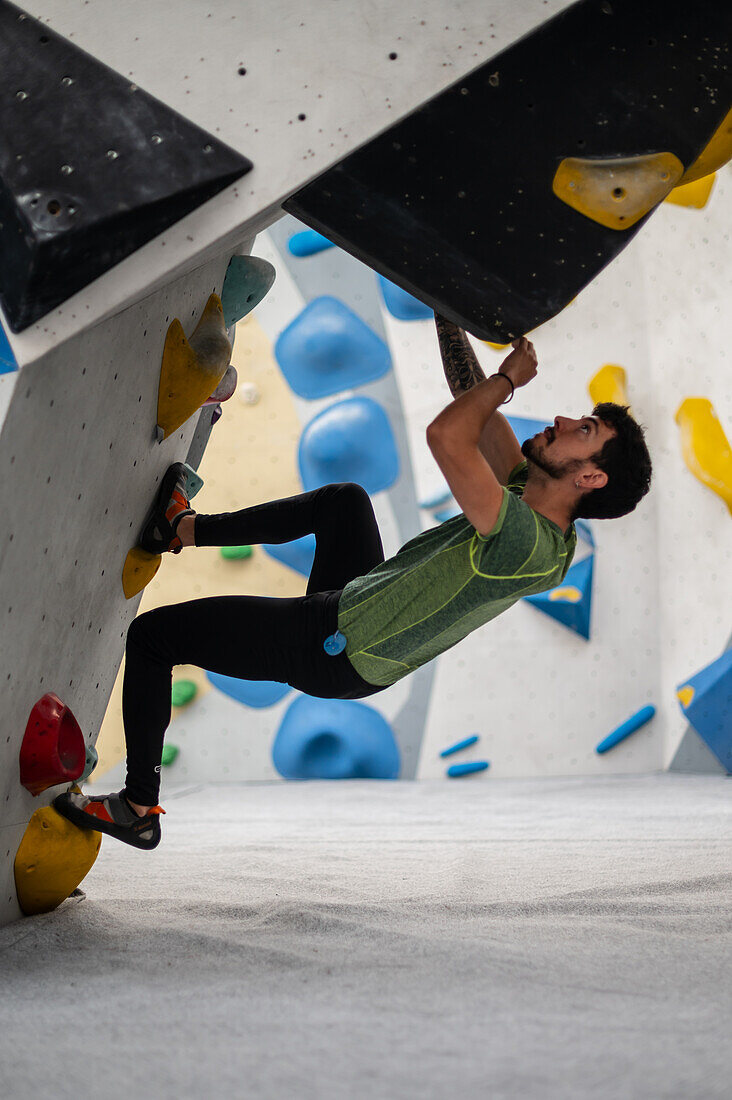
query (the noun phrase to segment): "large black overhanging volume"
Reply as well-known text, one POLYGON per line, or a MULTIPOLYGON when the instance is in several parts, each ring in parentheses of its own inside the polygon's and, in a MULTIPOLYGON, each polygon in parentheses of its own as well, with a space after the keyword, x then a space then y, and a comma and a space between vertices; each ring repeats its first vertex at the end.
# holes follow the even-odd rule
POLYGON ((713 0, 696 0, 691 4, 654 0, 583 0, 550 20, 298 191, 284 205, 289 212, 477 336, 503 344, 554 316, 629 242, 646 218, 621 232, 604 227, 562 202, 551 190, 556 168, 565 157, 616 158, 670 151, 688 168, 705 146, 732 104, 729 51, 732 34, 732 4, 713 0))
POLYGON ((0 299, 13 332, 24 329, 252 169, 251 162, 6 0, 0 0, 0 299))

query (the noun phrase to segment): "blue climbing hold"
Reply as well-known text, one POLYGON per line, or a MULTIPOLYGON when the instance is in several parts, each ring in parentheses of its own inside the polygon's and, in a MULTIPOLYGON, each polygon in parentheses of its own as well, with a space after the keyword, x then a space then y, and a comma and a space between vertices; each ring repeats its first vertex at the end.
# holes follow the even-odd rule
POLYGON ((285 683, 270 681, 247 680, 207 671, 206 676, 210 683, 216 688, 231 698, 249 707, 256 708, 264 708, 274 705, 287 695, 291 690, 291 686, 285 683))
POLYGON ((314 534, 308 534, 300 538, 287 543, 279 544, 263 544, 262 548, 269 556, 304 576, 309 577, 312 569, 316 548, 316 539, 314 534))
POLYGON ((320 699, 302 695, 290 705, 281 723, 273 744, 272 755, 275 768, 285 779, 342 779, 359 778, 394 779, 398 777, 400 766, 400 755, 391 727, 378 711, 361 703, 353 701, 320 699))
POLYGON ((511 415, 506 418, 514 433, 520 446, 521 445, 538 433, 543 431, 548 426, 549 421, 511 415))
POLYGON ((479 738, 478 735, 474 735, 452 745, 445 749, 440 753, 440 757, 444 758, 465 749, 478 742, 479 738))
POLYGON ((397 319, 405 321, 432 319, 434 315, 433 310, 418 299, 379 274, 378 279, 385 304, 388 311, 397 319))
POLYGON ((336 246, 326 237, 314 230, 310 229, 293 234, 288 241, 288 248, 291 254, 299 258, 309 257, 336 246))
POLYGON ((476 761, 474 762, 453 765, 448 768, 446 773, 449 777, 453 778, 484 771, 490 767, 488 761, 476 761))
POLYGON ((370 494, 389 488, 399 477, 399 461, 394 436, 386 414, 381 406, 370 398, 358 397, 343 400, 331 405, 311 420, 301 435, 298 457, 301 480, 306 492, 332 482, 354 482, 359 484, 370 494))
POLYGON ((639 710, 614 730, 602 741, 596 747, 596 753, 601 754, 614 747, 646 724, 654 717, 656 710, 655 706, 649 705, 639 710))
POLYGON ((359 316, 336 298, 325 296, 313 299, 280 335, 275 344, 275 357, 291 389, 302 398, 312 399, 326 397, 380 378, 391 369, 391 358, 387 345, 359 316))
POLYGON ((426 510, 433 510, 447 504, 452 499, 453 495, 449 487, 445 488, 422 499, 419 503, 419 507, 426 510))
POLYGON ((677 696, 687 719, 728 772, 732 773, 732 645, 720 657, 685 681, 677 690, 677 696))
POLYGON ((1 324, 0 326, 0 374, 9 373, 19 369, 6 334, 1 324))
POLYGON ((323 647, 326 653, 330 656, 334 656, 338 655, 344 651, 347 644, 347 640, 340 630, 336 630, 336 632, 327 637, 324 642, 323 647))
POLYGON ((463 514, 461 510, 456 504, 447 508, 438 510, 434 512, 434 517, 439 524, 463 514))
POLYGON ((525 600, 566 627, 576 632, 586 639, 590 638, 590 631, 592 600, 592 584, 594 564, 594 554, 590 555, 570 567, 563 582, 554 588, 536 595, 525 596, 525 600))

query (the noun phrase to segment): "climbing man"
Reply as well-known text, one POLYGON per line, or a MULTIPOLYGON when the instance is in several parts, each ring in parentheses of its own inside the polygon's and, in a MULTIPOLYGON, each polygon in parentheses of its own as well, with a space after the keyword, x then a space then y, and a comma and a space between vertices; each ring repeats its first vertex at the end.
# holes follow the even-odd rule
POLYGON ((537 356, 527 338, 518 339, 499 370, 486 379, 465 333, 443 317, 435 317, 444 371, 454 399, 427 427, 427 443, 462 512, 410 540, 387 561, 368 494, 358 484, 331 484, 307 493, 214 517, 194 514, 186 497, 184 467, 177 463, 169 468, 143 527, 140 545, 151 553, 178 552, 184 547, 284 543, 314 532, 317 546, 305 597, 283 599, 242 596, 214 597, 161 607, 139 616, 128 628, 122 710, 127 744, 127 778, 123 791, 94 798, 71 792, 53 801, 58 811, 81 827, 102 831, 140 848, 153 849, 160 841, 158 794, 164 735, 170 720, 172 669, 175 664, 191 664, 233 677, 281 681, 317 698, 361 699, 384 689, 451 647, 527 595, 553 588, 564 580, 576 547, 574 518, 615 518, 631 512, 650 487, 651 463, 641 428, 622 406, 605 402, 578 419, 561 416, 521 446, 498 408, 537 375, 537 356))

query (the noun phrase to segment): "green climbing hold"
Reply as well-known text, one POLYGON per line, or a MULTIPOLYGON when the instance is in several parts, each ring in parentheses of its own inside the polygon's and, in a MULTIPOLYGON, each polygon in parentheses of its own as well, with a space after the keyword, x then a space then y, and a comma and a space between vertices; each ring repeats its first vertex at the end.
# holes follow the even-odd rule
POLYGON ((171 744, 167 744, 163 748, 161 759, 161 765, 165 767, 173 764, 177 757, 180 751, 179 747, 171 744))
POLYGON ((220 548, 221 555, 224 559, 231 560, 238 560, 247 559, 251 557, 253 553, 252 547, 248 545, 240 546, 225 546, 220 548))
POLYGON ((172 702, 173 706, 180 707, 186 706, 196 697, 198 690, 196 685, 193 681, 187 680, 178 680, 173 684, 172 691, 172 702))
POLYGON ((230 327, 247 315, 261 302, 274 282, 276 269, 267 261, 258 257, 236 255, 231 258, 226 274, 221 296, 226 326, 230 327))

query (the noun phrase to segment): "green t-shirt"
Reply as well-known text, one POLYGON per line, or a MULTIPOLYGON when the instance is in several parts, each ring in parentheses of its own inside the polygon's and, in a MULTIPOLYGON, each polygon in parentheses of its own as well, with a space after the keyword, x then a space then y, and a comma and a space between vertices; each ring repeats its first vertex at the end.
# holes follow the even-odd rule
POLYGON ((521 498, 529 472, 525 461, 511 472, 496 523, 489 535, 481 536, 462 514, 422 533, 405 544, 396 555, 345 586, 339 602, 338 627, 347 639, 346 654, 358 674, 371 684, 388 686, 440 654, 526 596, 553 588, 565 578, 577 543, 573 524, 564 535, 558 526, 525 504, 521 498))

